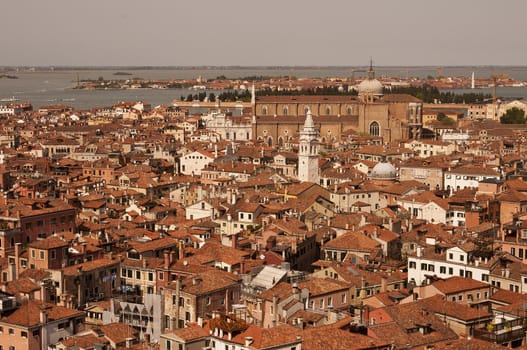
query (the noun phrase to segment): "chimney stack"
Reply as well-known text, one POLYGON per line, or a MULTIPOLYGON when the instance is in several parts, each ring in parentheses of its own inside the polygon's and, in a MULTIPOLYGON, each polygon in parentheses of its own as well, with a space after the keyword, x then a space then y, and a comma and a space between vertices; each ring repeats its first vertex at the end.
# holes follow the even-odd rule
POLYGON ((387 290, 388 281, 386 276, 383 275, 381 278, 381 290, 380 288, 381 293, 384 292, 388 291, 387 290))
POLYGON ((45 282, 41 282, 40 285, 40 300, 43 302, 47 302, 47 291, 45 282))
POLYGON ((165 250, 164 253, 164 269, 169 269, 170 265, 170 252, 167 250, 165 250))
POLYGON ((245 338, 245 346, 248 347, 253 343, 253 337, 248 336, 246 337, 245 338))
POLYGON ((178 258, 180 259, 184 258, 184 242, 181 240, 179 240, 178 245, 178 258))

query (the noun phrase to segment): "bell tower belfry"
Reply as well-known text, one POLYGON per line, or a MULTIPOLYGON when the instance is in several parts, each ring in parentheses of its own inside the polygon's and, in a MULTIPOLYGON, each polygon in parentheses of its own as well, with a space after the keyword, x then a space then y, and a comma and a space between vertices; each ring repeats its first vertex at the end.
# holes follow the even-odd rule
POLYGON ((300 181, 304 181, 316 183, 318 184, 320 179, 319 166, 319 151, 318 132, 314 124, 311 111, 308 108, 304 125, 302 131, 300 131, 298 162, 298 177, 300 181))

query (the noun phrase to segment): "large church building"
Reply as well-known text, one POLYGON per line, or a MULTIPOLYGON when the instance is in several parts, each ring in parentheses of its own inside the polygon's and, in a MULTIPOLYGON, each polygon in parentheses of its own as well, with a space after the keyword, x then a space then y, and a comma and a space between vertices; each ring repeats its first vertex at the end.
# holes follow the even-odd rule
POLYGON ((282 145, 295 136, 300 134, 308 111, 311 111, 314 124, 320 133, 320 139, 322 143, 331 142, 340 140, 343 133, 352 130, 358 133, 382 137, 384 142, 389 142, 400 139, 420 138, 422 123, 422 101, 410 95, 404 94, 383 94, 383 87, 381 82, 375 79, 373 69, 370 65, 368 77, 358 85, 358 96, 340 95, 319 96, 315 95, 289 96, 261 96, 253 97, 252 103, 253 113, 253 127, 252 134, 255 139, 263 141, 269 145, 282 145))

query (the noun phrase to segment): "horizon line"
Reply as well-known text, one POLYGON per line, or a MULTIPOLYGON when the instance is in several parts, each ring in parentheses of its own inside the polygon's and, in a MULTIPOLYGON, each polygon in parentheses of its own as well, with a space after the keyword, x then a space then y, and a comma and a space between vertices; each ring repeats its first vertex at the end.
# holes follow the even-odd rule
MULTIPOLYGON (((147 68, 152 69, 224 69, 243 69, 266 68, 293 68, 297 69, 314 68, 340 68, 369 67, 369 63, 364 65, 0 65, 0 69, 13 68, 23 68, 28 69, 35 68, 71 69, 100 68, 109 69, 123 68, 132 69, 143 69, 147 68)), ((527 68, 527 65, 488 64, 476 65, 466 65, 461 64, 457 65, 378 65, 373 67, 386 68, 467 68, 471 67, 476 68, 489 68, 504 67, 527 68)))

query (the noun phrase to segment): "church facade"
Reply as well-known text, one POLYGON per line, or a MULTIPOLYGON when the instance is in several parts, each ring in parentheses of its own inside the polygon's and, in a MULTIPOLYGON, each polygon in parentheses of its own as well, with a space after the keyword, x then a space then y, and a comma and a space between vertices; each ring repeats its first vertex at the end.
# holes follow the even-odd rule
POLYGON ((371 66, 367 78, 358 85, 358 96, 341 95, 321 96, 308 95, 300 96, 256 96, 252 98, 253 120, 253 129, 252 134, 254 138, 272 146, 281 145, 298 136, 303 126, 305 116, 309 110, 312 114, 312 119, 319 133, 321 143, 340 141, 343 133, 352 130, 357 133, 366 135, 381 136, 385 143, 401 139, 420 139, 422 124, 422 101, 410 95, 404 94, 383 94, 383 86, 375 77, 371 66))

